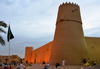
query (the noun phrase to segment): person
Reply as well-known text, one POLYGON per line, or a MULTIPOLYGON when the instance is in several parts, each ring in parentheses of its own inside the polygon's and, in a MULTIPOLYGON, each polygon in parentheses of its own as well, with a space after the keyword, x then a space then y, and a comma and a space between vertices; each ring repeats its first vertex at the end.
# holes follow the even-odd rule
POLYGON ((48 69, 50 65, 51 64, 47 63, 44 68, 44 69, 48 69))
POLYGON ((49 66, 45 65, 44 69, 48 69, 48 67, 49 66))
POLYGON ((50 67, 50 64, 48 63, 45 65, 48 67, 50 67))
POLYGON ((6 66, 5 64, 4 69, 8 69, 7 64, 6 66))
POLYGON ((17 64, 16 68, 19 69, 20 69, 20 64, 17 64))
POLYGON ((85 59, 83 59, 83 64, 87 63, 87 60, 85 59))
POLYGON ((19 68, 22 69, 23 69, 23 65, 24 64, 20 63, 19 68))
POLYGON ((56 63, 55 67, 56 65, 56 68, 61 65, 58 63, 56 63))
POLYGON ((5 64, 3 62, 2 64, 2 68, 4 68, 5 64))
POLYGON ((12 69, 12 67, 10 63, 9 69, 12 69))
POLYGON ((62 64, 63 68, 65 65, 65 61, 66 60, 62 59, 62 64))

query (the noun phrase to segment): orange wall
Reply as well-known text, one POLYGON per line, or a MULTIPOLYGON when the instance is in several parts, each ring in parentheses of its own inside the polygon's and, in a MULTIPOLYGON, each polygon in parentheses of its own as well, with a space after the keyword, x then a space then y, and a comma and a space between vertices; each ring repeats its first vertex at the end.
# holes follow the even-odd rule
POLYGON ((33 47, 26 47, 25 54, 25 58, 24 62, 29 61, 27 62, 32 63, 32 58, 31 60, 32 55, 33 47))
MULTIPOLYGON (((50 60, 51 50, 53 46, 53 41, 51 41, 51 42, 35 50, 34 51, 32 47, 26 47, 25 60, 26 61, 28 61, 30 63, 34 63, 36 58, 36 63, 42 63, 44 60, 47 64, 50 60)), ((90 59, 93 59, 98 61, 99 64, 100 62, 100 38, 92 37, 85 37, 86 42, 87 44, 87 48, 89 49, 87 49, 89 53, 90 59)), ((66 50, 65 54, 66 52, 70 52, 72 51, 68 51, 66 50)), ((66 56, 64 57, 68 57, 70 56, 66 56)), ((60 55, 59 55, 60 57, 62 56, 60 55)), ((66 60, 66 62, 67 62, 67 61, 66 60)))
MULTIPOLYGON (((25 60, 26 61, 28 61, 30 63, 34 63, 36 58, 36 63, 42 63, 44 60, 47 64, 50 60, 51 50, 53 46, 53 41, 51 41, 51 42, 35 50, 34 51, 32 47, 26 47, 25 60)), ((100 63, 100 38, 92 37, 85 37, 86 42, 88 47, 87 46, 88 50, 87 48, 88 52, 88 53, 90 57, 90 58, 96 60, 100 63)), ((68 52, 67 50, 66 52, 68 52)), ((55 52, 54 51, 54 53, 55 53, 55 52)), ((61 56, 61 55, 60 54, 60 56, 61 56)), ((66 56, 65 55, 65 57, 66 57, 66 56)))
MULTIPOLYGON (((52 46, 52 42, 49 43, 37 49, 32 51, 32 53, 30 53, 31 55, 30 59, 29 57, 28 60, 30 62, 29 60, 31 60, 31 63, 42 63, 44 60, 47 64, 49 62, 51 51, 52 46)), ((28 56, 30 55, 25 55, 28 56)), ((26 59, 26 58, 25 57, 25 59, 26 59)))

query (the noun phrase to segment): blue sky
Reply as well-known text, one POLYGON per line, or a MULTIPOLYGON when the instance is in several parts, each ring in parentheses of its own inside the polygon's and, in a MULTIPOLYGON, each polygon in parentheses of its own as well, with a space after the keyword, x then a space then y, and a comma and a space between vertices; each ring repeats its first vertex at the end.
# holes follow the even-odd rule
MULTIPOLYGON (((100 0, 1 0, 0 3, 0 20, 2 21, 3 19, 8 25, 10 20, 11 29, 15 37, 15 38, 11 40, 11 54, 16 54, 20 56, 20 57, 24 57, 25 51, 25 47, 28 46, 33 46, 34 48, 35 49, 53 40, 55 29, 56 20, 57 16, 58 10, 59 5, 63 3, 64 2, 72 2, 77 3, 80 7, 81 15, 83 24, 84 34, 85 36, 96 37, 100 37, 100 0)), ((8 55, 8 43, 6 42, 6 45, 4 47, 0 45, 0 55, 8 55)), ((2 35, 6 41, 7 40, 5 34, 2 34, 2 35)), ((6 29, 5 29, 6 31, 8 30, 6 29)))

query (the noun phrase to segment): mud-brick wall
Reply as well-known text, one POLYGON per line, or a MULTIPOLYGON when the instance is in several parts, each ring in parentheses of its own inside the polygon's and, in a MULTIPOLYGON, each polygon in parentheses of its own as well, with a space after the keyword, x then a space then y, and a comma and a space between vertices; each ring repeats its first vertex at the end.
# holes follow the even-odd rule
POLYGON ((88 48, 89 54, 91 59, 96 60, 100 63, 100 38, 96 37, 85 37, 88 48))
POLYGON ((32 51, 32 63, 42 63, 43 61, 47 63, 49 62, 50 58, 51 51, 52 45, 53 42, 51 42, 37 49, 32 51))
POLYGON ((28 61, 26 62, 31 63, 32 63, 32 58, 31 60, 32 55, 33 47, 26 47, 25 52, 25 58, 24 62, 28 61))

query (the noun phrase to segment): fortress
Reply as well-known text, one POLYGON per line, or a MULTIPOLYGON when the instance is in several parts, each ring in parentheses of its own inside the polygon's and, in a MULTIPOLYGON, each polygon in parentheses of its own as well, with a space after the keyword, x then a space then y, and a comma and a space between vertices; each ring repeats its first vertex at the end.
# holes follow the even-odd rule
POLYGON ((59 6, 59 8, 58 15, 56 23, 56 28, 54 38, 54 40, 43 46, 42 46, 39 48, 35 50, 34 51, 33 47, 26 47, 25 58, 25 62, 28 61, 26 62, 33 63, 42 63, 43 61, 47 63, 49 62, 51 65, 55 65, 56 63, 60 63, 60 64, 62 63, 62 59, 65 59, 66 63, 64 64, 69 65, 77 65, 81 64, 83 59, 90 59, 97 60, 98 63, 100 63, 100 38, 94 37, 84 37, 82 25, 82 22, 80 13, 80 9, 78 5, 77 4, 69 3, 64 3, 59 6))

